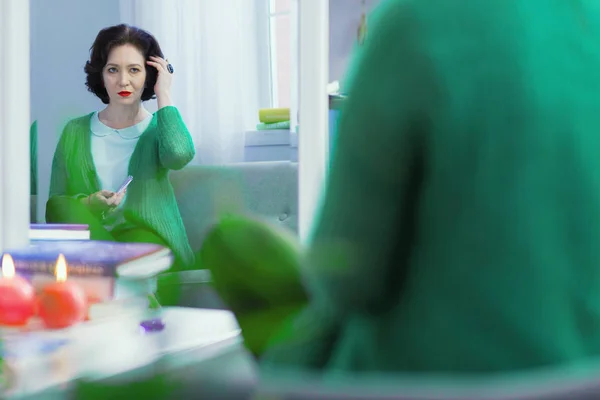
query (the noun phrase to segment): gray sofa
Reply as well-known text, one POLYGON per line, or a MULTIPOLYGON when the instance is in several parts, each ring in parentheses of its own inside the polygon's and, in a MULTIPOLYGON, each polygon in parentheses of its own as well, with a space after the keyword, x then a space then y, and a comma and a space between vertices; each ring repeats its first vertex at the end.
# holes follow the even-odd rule
MULTIPOLYGON (((298 194, 297 164, 284 161, 257 162, 234 164, 223 166, 189 166, 179 171, 172 172, 170 177, 190 243, 194 251, 199 250, 207 231, 222 213, 235 212, 248 212, 285 227, 293 232, 297 232, 298 194)), ((162 275, 158 282, 158 297, 161 304, 191 307, 224 309, 226 308, 209 284, 210 278, 207 271, 187 271, 162 275)))
POLYGON ((171 178, 178 204, 192 248, 197 251, 200 247, 206 230, 222 212, 248 211, 275 223, 280 224, 293 231, 297 231, 298 195, 297 163, 283 161, 274 162, 257 162, 234 164, 223 166, 189 166, 179 171, 172 171, 171 178))

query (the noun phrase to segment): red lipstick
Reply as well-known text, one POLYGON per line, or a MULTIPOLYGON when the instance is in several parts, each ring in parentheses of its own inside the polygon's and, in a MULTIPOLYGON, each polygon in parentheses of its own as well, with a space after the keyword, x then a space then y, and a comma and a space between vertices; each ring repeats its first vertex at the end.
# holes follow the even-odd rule
POLYGON ((132 93, 128 91, 122 91, 118 93, 121 97, 127 97, 131 95, 132 93))

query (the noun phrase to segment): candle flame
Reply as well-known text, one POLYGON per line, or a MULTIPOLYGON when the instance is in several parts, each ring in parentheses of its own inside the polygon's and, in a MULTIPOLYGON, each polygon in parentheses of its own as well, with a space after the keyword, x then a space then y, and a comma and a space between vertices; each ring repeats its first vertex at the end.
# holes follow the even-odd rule
POLYGON ((15 274, 15 268, 14 261, 11 255, 9 254, 4 254, 2 258, 2 267, 1 265, 2 272, 2 276, 5 278, 12 278, 15 274))
POLYGON ((63 254, 59 254, 56 264, 55 271, 56 280, 59 282, 63 282, 67 280, 67 263, 65 258, 63 254))

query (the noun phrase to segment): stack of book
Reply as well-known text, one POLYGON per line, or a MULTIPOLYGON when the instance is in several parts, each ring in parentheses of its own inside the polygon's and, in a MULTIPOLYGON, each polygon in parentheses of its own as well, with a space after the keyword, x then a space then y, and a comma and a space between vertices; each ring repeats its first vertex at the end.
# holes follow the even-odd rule
POLYGON ((38 292, 44 286, 55 279, 55 268, 59 254, 64 255, 67 263, 67 279, 83 288, 91 304, 104 304, 124 299, 137 300, 144 299, 146 305, 148 296, 153 290, 152 283, 157 275, 171 267, 173 259, 170 249, 156 244, 138 243, 125 243, 90 240, 90 233, 88 225, 70 224, 30 224, 30 244, 24 248, 10 249, 4 251, 12 256, 17 274, 29 280, 38 292))
MULTIPOLYGON (((34 240, 26 247, 6 251, 14 260, 16 273, 32 282, 35 289, 40 288, 49 282, 55 280, 55 268, 58 255, 63 254, 67 262, 67 279, 80 285, 86 292, 89 298, 96 302, 104 302, 114 300, 117 279, 137 283, 141 286, 147 287, 146 281, 171 267, 173 260, 170 249, 156 244, 140 243, 126 243, 84 240, 34 240)), ((127 293, 121 293, 121 297, 127 297, 127 293)))
POLYGON ((267 130, 290 130, 290 108, 266 108, 259 110, 259 122, 256 127, 258 131, 267 130))
POLYGON ((72 379, 78 375, 82 363, 95 357, 93 365, 102 364, 102 357, 98 357, 98 346, 119 344, 127 351, 118 353, 120 358, 109 358, 112 368, 129 355, 132 347, 143 348, 151 356, 155 355, 143 337, 139 335, 139 328, 148 322, 158 321, 163 328, 162 314, 149 310, 149 294, 153 292, 152 282, 158 274, 170 268, 174 260, 170 249, 156 244, 140 243, 125 243, 90 240, 89 227, 84 225, 31 224, 30 229, 30 242, 27 246, 0 251, 0 260, 4 254, 10 254, 14 264, 16 274, 30 281, 38 294, 47 284, 56 280, 56 265, 60 255, 64 255, 67 265, 67 281, 75 283, 85 291, 88 301, 88 321, 63 329, 47 329, 38 317, 31 318, 26 326, 0 329, 0 391, 11 390, 18 394, 25 389, 42 388, 72 379), (32 376, 37 377, 31 382, 25 379, 32 376))

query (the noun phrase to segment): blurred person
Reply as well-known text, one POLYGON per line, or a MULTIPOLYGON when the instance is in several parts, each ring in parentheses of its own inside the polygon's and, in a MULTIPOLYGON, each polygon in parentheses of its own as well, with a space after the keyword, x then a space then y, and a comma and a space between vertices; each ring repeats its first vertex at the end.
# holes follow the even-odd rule
MULTIPOLYGON (((247 324, 245 335, 262 336, 267 342, 255 351, 265 368, 299 367, 327 372, 389 372, 490 373, 569 364, 600 354, 600 99, 600 1, 588 0, 386 0, 372 14, 369 33, 349 72, 348 97, 343 107, 325 197, 306 255, 296 252, 296 262, 286 264, 292 277, 294 267, 301 275, 293 284, 305 286, 307 302, 259 329, 247 324)), ((202 251, 221 291, 233 283, 252 289, 247 280, 265 281, 278 290, 279 304, 292 304, 303 297, 286 298, 286 289, 272 273, 256 268, 244 280, 227 273, 245 263, 220 263, 215 251, 217 243, 233 256, 262 265, 253 250, 238 244, 252 241, 253 222, 240 217, 235 224, 225 221, 215 227, 202 251)), ((244 292, 248 302, 267 314, 272 305, 259 293, 244 292)), ((236 304, 239 321, 249 310, 236 304)))

